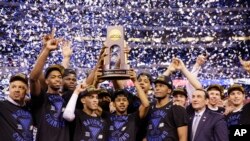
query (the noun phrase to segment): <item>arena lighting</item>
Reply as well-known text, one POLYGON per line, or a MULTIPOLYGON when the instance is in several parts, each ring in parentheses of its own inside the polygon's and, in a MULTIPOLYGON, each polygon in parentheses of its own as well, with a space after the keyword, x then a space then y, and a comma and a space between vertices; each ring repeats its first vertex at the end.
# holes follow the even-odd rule
POLYGON ((185 37, 187 38, 182 38, 178 41, 183 42, 198 42, 199 40, 199 38, 191 37, 185 37))
MULTIPOLYGON (((142 42, 140 43, 149 42, 159 42, 157 43, 161 42, 161 38, 129 38, 128 37, 127 42, 142 42)), ((90 37, 83 37, 77 36, 73 38, 77 41, 105 41, 106 39, 106 37, 94 37, 96 38, 90 37)))
MULTIPOLYGON (((205 37, 198 37, 200 38, 194 37, 187 37, 179 39, 180 42, 196 42, 200 41, 205 42, 212 42, 215 38, 216 37, 207 36, 205 37)), ((155 42, 159 42, 157 43, 161 42, 161 39, 163 38, 128 38, 127 42, 153 42, 151 41, 155 42)), ((82 37, 78 36, 74 38, 77 41, 92 41, 90 40, 99 41, 105 41, 106 38, 104 37, 94 37, 96 38, 90 37, 82 37)), ((229 37, 231 38, 238 41, 243 41, 250 40, 250 36, 243 36, 239 37, 235 36, 233 37, 229 37)))
POLYGON ((233 37, 232 38, 232 39, 240 41, 243 41, 250 40, 250 36, 246 36, 240 37, 235 36, 233 37))

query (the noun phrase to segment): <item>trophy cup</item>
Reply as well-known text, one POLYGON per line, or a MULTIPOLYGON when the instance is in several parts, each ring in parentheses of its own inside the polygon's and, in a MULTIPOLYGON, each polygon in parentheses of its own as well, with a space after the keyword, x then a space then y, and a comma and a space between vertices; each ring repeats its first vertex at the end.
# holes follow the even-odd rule
POLYGON ((106 45, 107 47, 105 51, 107 55, 105 56, 104 60, 102 76, 99 78, 108 80, 117 79, 129 79, 130 77, 129 72, 128 74, 129 68, 129 66, 127 60, 127 53, 124 52, 125 48, 124 34, 124 30, 122 26, 109 26, 107 30, 107 34, 106 45), (118 67, 116 63, 120 64, 119 65, 118 67), (120 61, 120 63, 117 62, 120 61))

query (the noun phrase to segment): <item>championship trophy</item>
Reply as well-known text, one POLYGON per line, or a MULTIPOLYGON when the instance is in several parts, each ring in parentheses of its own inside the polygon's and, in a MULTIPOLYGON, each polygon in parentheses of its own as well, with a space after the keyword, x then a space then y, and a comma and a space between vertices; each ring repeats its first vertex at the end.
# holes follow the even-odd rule
POLYGON ((123 26, 109 26, 107 30, 107 34, 106 45, 105 53, 107 54, 104 59, 102 76, 99 78, 108 80, 117 79, 129 79, 130 77, 128 70, 129 72, 129 67, 127 59, 128 54, 124 52, 125 49, 124 32, 123 26))

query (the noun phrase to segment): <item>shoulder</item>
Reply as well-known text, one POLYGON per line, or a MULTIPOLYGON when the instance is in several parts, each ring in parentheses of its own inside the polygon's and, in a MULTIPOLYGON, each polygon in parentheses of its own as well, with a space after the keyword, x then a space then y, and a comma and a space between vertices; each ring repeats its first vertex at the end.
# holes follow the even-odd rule
POLYGON ((71 90, 67 91, 63 92, 63 93, 62 97, 66 100, 70 99, 71 95, 72 97, 73 91, 69 91, 71 90))
POLYGON ((75 109, 75 114, 79 114, 78 115, 83 113, 83 111, 79 109, 75 109))
POLYGON ((113 115, 109 112, 105 111, 103 111, 101 115, 102 118, 104 119, 108 119, 113 115))
POLYGON ((39 95, 35 96, 37 95, 32 95, 31 93, 31 99, 34 100, 44 98, 46 96, 46 92, 42 90, 39 95))
POLYGON ((137 109, 137 111, 130 114, 128 114, 128 117, 136 118, 134 117, 138 118, 137 117, 139 118, 139 111, 137 109))
POLYGON ((2 100, 4 101, 0 101, 0 107, 2 107, 6 105, 8 101, 6 100, 2 100))
POLYGON ((225 116, 220 113, 212 111, 208 109, 206 109, 205 114, 206 112, 208 116, 213 117, 213 119, 215 119, 220 120, 225 118, 225 116))
POLYGON ((3 104, 7 101, 5 100, 1 101, 0 100, 0 104, 3 104))
POLYGON ((249 102, 243 106, 243 110, 250 110, 250 102, 249 102))
POLYGON ((176 111, 181 112, 185 112, 186 114, 186 109, 184 107, 177 105, 172 105, 172 109, 174 113, 176 111))
POLYGON ((4 101, 0 101, 0 105, 13 105, 10 101, 6 100, 2 100, 4 101))

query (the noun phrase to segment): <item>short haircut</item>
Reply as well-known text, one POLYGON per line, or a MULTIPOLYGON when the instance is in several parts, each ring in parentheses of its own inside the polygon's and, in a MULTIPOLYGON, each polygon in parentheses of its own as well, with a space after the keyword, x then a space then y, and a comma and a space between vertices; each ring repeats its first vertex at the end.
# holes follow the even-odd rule
POLYGON ((49 75, 52 71, 59 71, 62 76, 64 72, 64 67, 60 65, 56 64, 54 65, 52 65, 48 67, 45 71, 45 79, 47 79, 49 75))
POLYGON ((209 97, 209 96, 206 90, 204 89, 198 89, 200 88, 196 89, 196 91, 201 91, 205 93, 205 99, 208 99, 209 97))
POLYGON ((142 76, 147 76, 150 82, 151 85, 153 82, 153 78, 152 77, 149 73, 143 72, 141 73, 137 76, 137 80, 138 79, 142 76))
POLYGON ((76 76, 77 76, 76 71, 72 69, 65 69, 62 77, 64 78, 65 77, 71 74, 75 75, 76 76))
POLYGON ((127 98, 129 101, 129 96, 130 94, 127 90, 123 89, 117 89, 119 90, 115 90, 115 92, 114 92, 112 97, 112 101, 116 101, 114 100, 119 96, 123 96, 127 98))

